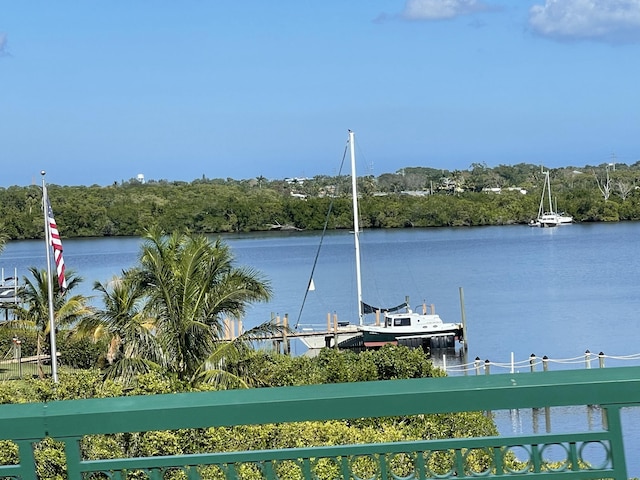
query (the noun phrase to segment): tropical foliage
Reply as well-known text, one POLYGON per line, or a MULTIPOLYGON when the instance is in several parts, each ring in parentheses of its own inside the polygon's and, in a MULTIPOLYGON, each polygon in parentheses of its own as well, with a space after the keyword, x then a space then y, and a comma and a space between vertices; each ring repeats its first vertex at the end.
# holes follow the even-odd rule
MULTIPOLYGON (((360 419, 210 428, 192 430, 137 432, 85 437, 82 442, 83 457, 87 459, 185 454, 226 451, 277 449, 325 445, 386 442, 419 439, 432 439, 497 435, 494 422, 480 411, 445 415, 424 415, 398 418, 360 419)), ((261 376, 260 385, 267 386, 285 384, 298 385, 322 382, 332 383, 350 381, 441 376, 444 372, 434 367, 421 350, 410 350, 405 347, 389 346, 361 355, 325 349, 316 357, 289 357, 275 353, 256 352, 247 359, 254 366, 251 374, 261 376), (287 379, 282 383, 280 376, 284 371, 287 379)), ((0 384, 0 402, 37 402, 83 398, 169 393, 207 388, 205 384, 195 387, 157 372, 140 375, 132 388, 125 390, 120 382, 102 381, 101 373, 97 369, 68 373, 62 371, 59 384, 54 387, 48 380, 33 379, 25 382, 0 384)), ((39 479, 64 478, 64 447, 50 438, 37 446, 36 457, 39 479)), ((444 454, 431 456, 430 469, 444 473, 450 468, 451 457, 444 454)), ((18 452, 9 441, 0 450, 0 464, 16 462, 18 452)), ((316 471, 320 478, 336 478, 339 474, 330 463, 316 471)), ((474 465, 481 471, 491 464, 487 455, 478 455, 474 465)), ((282 478, 299 478, 296 472, 282 471, 282 478)), ((367 478, 366 465, 362 465, 362 478, 367 478)), ((212 475, 206 478, 220 478, 212 475)))
MULTIPOLYGON (((108 282, 96 282, 94 288, 101 298, 103 307, 88 306, 88 297, 72 294, 82 279, 67 269, 67 290, 61 291, 54 271, 53 285, 49 285, 47 271, 33 267, 29 269, 31 275, 24 277, 21 288, 22 304, 5 307, 12 318, 0 323, 0 340, 2 347, 10 351, 20 339, 22 356, 35 355, 44 362, 50 350, 49 342, 52 319, 56 329, 55 338, 65 346, 60 359, 67 366, 101 368, 106 379, 116 379, 125 384, 132 384, 138 375, 154 372, 173 378, 183 385, 211 384, 218 388, 247 387, 253 380, 238 367, 254 347, 254 341, 268 335, 279 334, 284 327, 268 322, 236 335, 229 331, 230 320, 242 320, 249 304, 269 300, 271 295, 269 281, 258 272, 248 267, 238 267, 230 249, 220 238, 212 242, 206 236, 187 233, 165 235, 157 227, 146 232, 137 265, 108 282), (52 292, 53 320, 49 314, 49 287, 52 292)), ((40 375, 47 373, 40 367, 40 375)))
POLYGON ((211 382, 219 386, 246 386, 247 380, 240 375, 231 374, 226 367, 227 362, 244 357, 251 348, 251 343, 255 338, 279 331, 281 327, 266 322, 230 341, 225 319, 242 319, 249 303, 269 300, 271 294, 269 282, 251 268, 235 266, 233 256, 228 246, 219 239, 212 242, 205 236, 182 233, 174 233, 165 237, 158 228, 147 231, 137 266, 107 284, 95 283, 95 289, 102 294, 104 308, 81 320, 74 329, 77 336, 104 342, 108 347, 105 357, 107 377, 131 382, 136 375, 158 371, 187 383, 211 382))
MULTIPOLYGON (((135 180, 124 181, 107 186, 49 186, 48 191, 58 224, 64 237, 142 235, 150 225, 157 224, 166 232, 188 229, 202 234, 255 231, 286 227, 313 230, 323 229, 329 206, 333 201, 333 213, 328 220, 328 229, 351 228, 350 181, 348 177, 317 176, 309 179, 293 180, 268 180, 263 177, 247 180, 200 179, 189 182, 152 181, 142 184, 135 180)), ((544 178, 539 165, 523 164, 490 168, 477 162, 466 171, 453 171, 421 167, 406 168, 394 173, 358 178, 362 226, 366 228, 388 228, 489 225, 526 223, 537 214, 544 178)), ((640 162, 630 166, 619 164, 551 169, 552 190, 557 199, 557 206, 581 222, 632 220, 640 220, 640 162)), ((10 239, 30 239, 43 237, 39 187, 35 186, 0 188, 0 223, 4 224, 3 233, 10 239)))
POLYGON ((31 278, 25 276, 21 296, 23 303, 13 309, 13 320, 4 322, 3 327, 22 337, 28 336, 28 332, 35 332, 36 338, 36 353, 38 357, 42 354, 50 354, 50 333, 53 320, 56 331, 68 331, 71 326, 81 321, 86 317, 93 315, 93 309, 88 305, 87 298, 82 295, 75 295, 71 293, 83 279, 70 270, 66 271, 67 288, 64 292, 59 288, 57 274, 53 271, 52 294, 53 316, 50 316, 48 271, 30 267, 31 278))

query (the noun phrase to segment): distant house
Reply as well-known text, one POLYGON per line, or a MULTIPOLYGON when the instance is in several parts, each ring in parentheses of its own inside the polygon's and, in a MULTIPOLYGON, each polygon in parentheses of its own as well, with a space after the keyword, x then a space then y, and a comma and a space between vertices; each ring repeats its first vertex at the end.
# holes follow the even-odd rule
POLYGON ((440 180, 440 185, 438 186, 438 190, 457 193, 461 193, 464 192, 464 188, 462 187, 461 183, 454 179, 448 178, 444 178, 440 180))

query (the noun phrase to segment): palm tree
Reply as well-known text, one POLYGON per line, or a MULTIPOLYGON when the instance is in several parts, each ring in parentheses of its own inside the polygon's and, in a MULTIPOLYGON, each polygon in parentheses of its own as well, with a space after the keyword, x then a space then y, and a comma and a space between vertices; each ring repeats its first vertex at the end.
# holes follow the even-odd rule
POLYGON ((146 232, 139 260, 139 265, 123 273, 122 285, 109 289, 102 285, 97 286, 105 301, 105 310, 99 313, 99 320, 106 323, 110 338, 123 346, 120 365, 113 370, 114 375, 126 380, 131 379, 136 372, 154 368, 162 368, 180 380, 195 383, 205 381, 220 385, 246 385, 244 380, 226 370, 229 361, 239 358, 250 348, 253 340, 265 334, 279 332, 283 328, 268 322, 247 332, 233 341, 226 340, 225 318, 241 319, 251 302, 266 301, 272 296, 269 284, 255 269, 236 267, 230 248, 219 239, 212 243, 206 236, 175 232, 167 237, 157 228, 146 232))
MULTIPOLYGON (((12 322, 12 326, 35 329, 37 333, 38 353, 40 356, 42 341, 48 342, 50 329, 49 314, 48 283, 48 275, 46 270, 30 266, 29 270, 34 280, 27 277, 23 278, 24 284, 21 296, 25 307, 19 308, 17 312, 17 319, 12 322)), ((85 317, 93 314, 93 308, 87 305, 87 298, 82 295, 70 295, 70 292, 82 282, 82 278, 75 275, 73 271, 66 270, 67 288, 63 293, 59 287, 57 273, 53 272, 53 299, 54 321, 56 330, 69 327, 80 321, 85 317)))
POLYGON ((255 380, 248 372, 246 361, 252 348, 253 342, 264 338, 265 334, 280 334, 285 327, 275 325, 267 322, 243 333, 231 341, 220 341, 216 342, 214 350, 204 361, 192 376, 192 383, 200 382, 214 384, 220 389, 237 388, 247 388, 255 380))
POLYGON ((94 282, 94 289, 102 294, 102 299, 105 307, 91 316, 85 317, 75 328, 74 335, 80 338, 89 338, 96 343, 102 341, 107 345, 106 360, 108 365, 106 369, 106 378, 120 378, 126 383, 131 382, 136 375, 159 369, 162 365, 162 355, 154 335, 155 321, 144 312, 144 296, 139 284, 124 277, 114 277, 109 283, 94 282))

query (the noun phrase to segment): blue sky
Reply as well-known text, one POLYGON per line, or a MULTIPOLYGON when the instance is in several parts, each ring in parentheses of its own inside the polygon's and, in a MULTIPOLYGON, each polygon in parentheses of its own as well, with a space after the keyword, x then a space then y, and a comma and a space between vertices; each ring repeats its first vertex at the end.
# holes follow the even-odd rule
POLYGON ((356 132, 359 174, 379 175, 412 166, 467 170, 475 161, 492 166, 525 162, 551 167, 597 165, 611 160, 629 164, 640 160, 640 0, 326 0, 319 2, 244 0, 188 0, 38 1, 6 0, 0 6, 0 187, 41 182, 39 172, 46 169, 48 182, 63 185, 106 185, 144 174, 147 179, 190 180, 201 178, 276 178, 337 174, 349 128, 356 132))

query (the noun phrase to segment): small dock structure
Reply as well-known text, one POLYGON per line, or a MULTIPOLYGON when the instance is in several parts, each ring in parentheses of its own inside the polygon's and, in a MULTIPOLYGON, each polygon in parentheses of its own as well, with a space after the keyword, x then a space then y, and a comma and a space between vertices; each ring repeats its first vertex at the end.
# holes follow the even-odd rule
POLYGON ((14 269, 14 275, 6 278, 4 268, 0 270, 0 309, 4 309, 4 320, 9 320, 9 314, 10 310, 15 309, 22 301, 21 295, 24 286, 20 285, 17 273, 17 269, 14 269))

